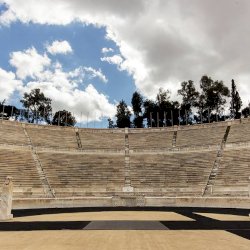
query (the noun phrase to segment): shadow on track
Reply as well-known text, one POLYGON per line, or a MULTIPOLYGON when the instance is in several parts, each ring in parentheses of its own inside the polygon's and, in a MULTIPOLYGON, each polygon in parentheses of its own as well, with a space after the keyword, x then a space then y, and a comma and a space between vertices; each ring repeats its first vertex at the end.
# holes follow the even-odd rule
POLYGON ((207 213, 228 214, 248 216, 250 210, 236 209, 232 209, 184 208, 74 208, 72 209, 50 209, 28 210, 20 210, 14 211, 14 217, 29 216, 33 215, 67 213, 86 212, 111 211, 159 211, 174 212, 194 220, 195 221, 135 221, 137 220, 126 221, 122 220, 118 221, 107 220, 99 221, 43 221, 21 222, 0 222, 0 231, 19 231, 52 230, 224 230, 244 238, 250 240, 250 221, 222 221, 210 218, 196 213, 207 213))

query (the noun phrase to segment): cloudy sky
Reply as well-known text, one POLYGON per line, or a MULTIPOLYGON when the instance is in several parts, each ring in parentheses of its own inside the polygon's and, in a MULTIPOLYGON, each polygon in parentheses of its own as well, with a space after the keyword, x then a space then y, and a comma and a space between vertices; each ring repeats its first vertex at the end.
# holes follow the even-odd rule
POLYGON ((53 110, 66 109, 74 113, 81 122, 86 124, 87 119, 94 121, 101 126, 107 126, 101 120, 114 115, 116 102, 123 99, 129 104, 132 94, 135 90, 140 91, 145 97, 154 98, 160 87, 171 90, 173 100, 177 97, 177 91, 182 81, 192 79, 198 85, 202 75, 206 74, 215 79, 222 80, 230 87, 231 78, 235 80, 245 106, 250 99, 250 24, 250 0, 244 0, 103 0, 41 0, 0 0, 0 101, 6 99, 7 103, 19 105, 17 101, 23 93, 38 87, 42 89, 46 95, 53 99, 53 110))

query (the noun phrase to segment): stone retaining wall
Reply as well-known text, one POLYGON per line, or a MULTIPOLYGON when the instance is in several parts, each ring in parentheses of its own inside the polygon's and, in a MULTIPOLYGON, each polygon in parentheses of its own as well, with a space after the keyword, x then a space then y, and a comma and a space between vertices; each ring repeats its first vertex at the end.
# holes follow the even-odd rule
POLYGON ((136 196, 127 196, 99 197, 80 197, 58 198, 46 198, 34 199, 30 198, 20 199, 13 199, 13 209, 28 209, 51 208, 61 208, 84 207, 200 207, 204 208, 208 207, 217 208, 239 208, 250 209, 250 198, 235 198, 213 197, 170 197, 146 197, 138 195, 136 196))

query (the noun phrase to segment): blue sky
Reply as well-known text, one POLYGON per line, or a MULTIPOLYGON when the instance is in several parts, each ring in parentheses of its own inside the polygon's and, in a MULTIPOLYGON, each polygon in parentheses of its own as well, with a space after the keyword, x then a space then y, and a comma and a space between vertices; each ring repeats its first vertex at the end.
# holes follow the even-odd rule
MULTIPOLYGON (((132 93, 135 91, 135 86, 132 77, 125 71, 119 71, 116 66, 100 60, 105 55, 101 52, 103 48, 112 48, 113 52, 108 54, 119 54, 119 49, 114 42, 106 38, 106 29, 103 27, 96 27, 92 25, 85 25, 75 22, 65 26, 50 25, 30 24, 24 24, 18 21, 8 26, 2 26, 0 29, 0 67, 7 71, 15 71, 15 68, 9 62, 11 53, 17 51, 24 51, 32 47, 34 47, 40 55, 46 53, 46 45, 53 43, 53 41, 67 41, 74 52, 66 55, 62 54, 48 55, 53 62, 59 61, 65 71, 70 71, 78 67, 83 66, 101 70, 108 80, 108 83, 103 83, 99 78, 90 79, 86 79, 82 86, 83 87, 90 83, 100 92, 107 96, 110 103, 115 104, 120 100, 123 99, 130 105, 132 93)), ((21 95, 18 91, 10 99, 9 97, 8 103, 21 107, 19 102, 21 95)), ((103 120, 99 126, 103 126, 103 120)), ((98 122, 95 122, 96 126, 98 126, 98 122)))
POLYGON ((52 0, 37 1, 33 0, 0 0, 0 100, 7 99, 8 103, 19 105, 17 101, 23 93, 29 91, 33 88, 41 88, 44 93, 53 100, 52 105, 54 111, 66 109, 74 113, 78 121, 86 124, 87 119, 97 126, 105 126, 102 120, 115 115, 116 103, 123 99, 130 105, 131 95, 136 89, 146 98, 154 99, 159 89, 163 88, 171 91, 171 98, 180 101, 177 91, 182 81, 193 80, 198 90, 200 77, 205 74, 216 80, 222 80, 230 88, 231 79, 235 80, 244 105, 249 103, 250 63, 249 45, 250 41, 250 2, 246 0, 237 1, 233 0, 211 0, 207 1, 193 0, 186 1, 180 0, 157 0, 153 1, 137 0, 122 1, 112 0, 52 0))

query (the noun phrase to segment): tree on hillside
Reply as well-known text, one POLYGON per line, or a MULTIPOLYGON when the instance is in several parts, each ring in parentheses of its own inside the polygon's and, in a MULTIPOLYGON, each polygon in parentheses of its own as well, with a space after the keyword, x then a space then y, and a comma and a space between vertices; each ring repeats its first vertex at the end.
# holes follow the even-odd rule
POLYGON ((10 105, 4 105, 0 104, 0 112, 1 114, 4 110, 4 114, 5 113, 7 114, 7 118, 12 117, 10 116, 15 116, 15 117, 19 114, 19 110, 14 106, 10 105))
POLYGON ((131 113, 128 108, 127 105, 124 100, 123 100, 119 102, 117 106, 117 111, 116 115, 117 121, 117 127, 120 128, 131 127, 131 120, 130 122, 131 113))
POLYGON ((157 127, 159 124, 159 127, 167 126, 167 114, 171 112, 168 112, 173 109, 173 102, 170 101, 170 96, 171 92, 169 90, 165 90, 162 88, 160 88, 156 97, 156 110, 157 114, 155 115, 156 117, 157 127))
POLYGON ((250 115, 250 104, 249 102, 248 106, 242 109, 242 114, 244 117, 245 118, 249 117, 250 115))
POLYGON ((204 122, 204 116, 208 121, 210 118, 208 113, 211 113, 210 109, 206 106, 206 98, 204 94, 199 94, 198 100, 196 104, 195 105, 198 109, 198 116, 195 115, 194 118, 195 121, 198 122, 204 122), (207 117, 206 115, 207 113, 207 117))
POLYGON ((192 80, 188 80, 190 81, 185 81, 181 83, 181 89, 178 90, 178 95, 182 95, 181 114, 182 120, 186 123, 188 123, 191 115, 192 111, 191 109, 196 106, 197 106, 200 94, 199 93, 196 89, 192 80))
MULTIPOLYGON (((229 88, 224 85, 223 81, 214 81, 209 77, 205 75, 201 77, 200 86, 200 87, 202 91, 200 98, 200 100, 197 105, 200 111, 204 112, 208 115, 213 111, 215 111, 217 115, 222 111, 224 110, 224 106, 226 102, 226 97, 229 97, 230 93, 229 88)), ((207 119, 208 121, 208 117, 204 117, 207 119)))
POLYGON ((114 121, 110 118, 108 118, 108 128, 111 128, 109 129, 114 128, 115 128, 114 121))
POLYGON ((177 101, 171 101, 171 105, 169 111, 167 113, 167 120, 168 124, 166 125, 179 125, 181 122, 181 107, 179 102, 177 101))
POLYGON ((35 119, 37 123, 37 121, 43 118, 47 123, 49 123, 52 110, 51 103, 51 99, 46 97, 45 96, 40 90, 41 89, 34 89, 29 93, 24 93, 23 99, 19 101, 23 104, 23 105, 27 111, 25 115, 29 122, 34 123, 35 119))
POLYGON ((181 83, 181 89, 178 90, 178 95, 181 95, 182 97, 182 104, 186 106, 193 107, 197 104, 199 95, 199 93, 196 89, 192 80, 188 80, 190 81, 185 81, 181 83))
POLYGON ((156 102, 157 100, 158 106, 159 106, 163 105, 170 100, 170 91, 168 90, 164 90, 163 88, 159 88, 159 89, 158 93, 156 97, 156 102))
POLYGON ((170 101, 170 91, 168 90, 165 91, 164 89, 160 88, 158 93, 156 97, 156 101, 153 101, 149 99, 145 100, 143 105, 144 107, 144 118, 146 118, 148 127, 157 127, 157 126, 161 127, 171 125, 175 125, 179 124, 179 110, 180 106, 179 102, 175 101, 170 101))
POLYGON ((143 98, 139 92, 138 94, 137 90, 135 93, 134 91, 131 102, 134 114, 134 118, 133 123, 136 128, 142 128, 143 126, 143 119, 142 112, 143 98))
POLYGON ((71 112, 64 110, 60 111, 57 111, 54 116, 52 122, 53 125, 66 126, 74 126, 76 124, 76 120, 74 116, 71 113, 71 112))
POLYGON ((149 99, 146 99, 143 104, 144 109, 144 113, 143 116, 146 120, 147 118, 147 126, 150 127, 155 127, 157 125, 156 122, 157 117, 156 116, 157 110, 157 106, 155 102, 149 99))
POLYGON ((239 111, 240 111, 242 104, 242 102, 238 92, 236 88, 236 85, 233 79, 232 78, 231 91, 230 112, 231 117, 236 118, 236 119, 240 118, 241 114, 239 111))

